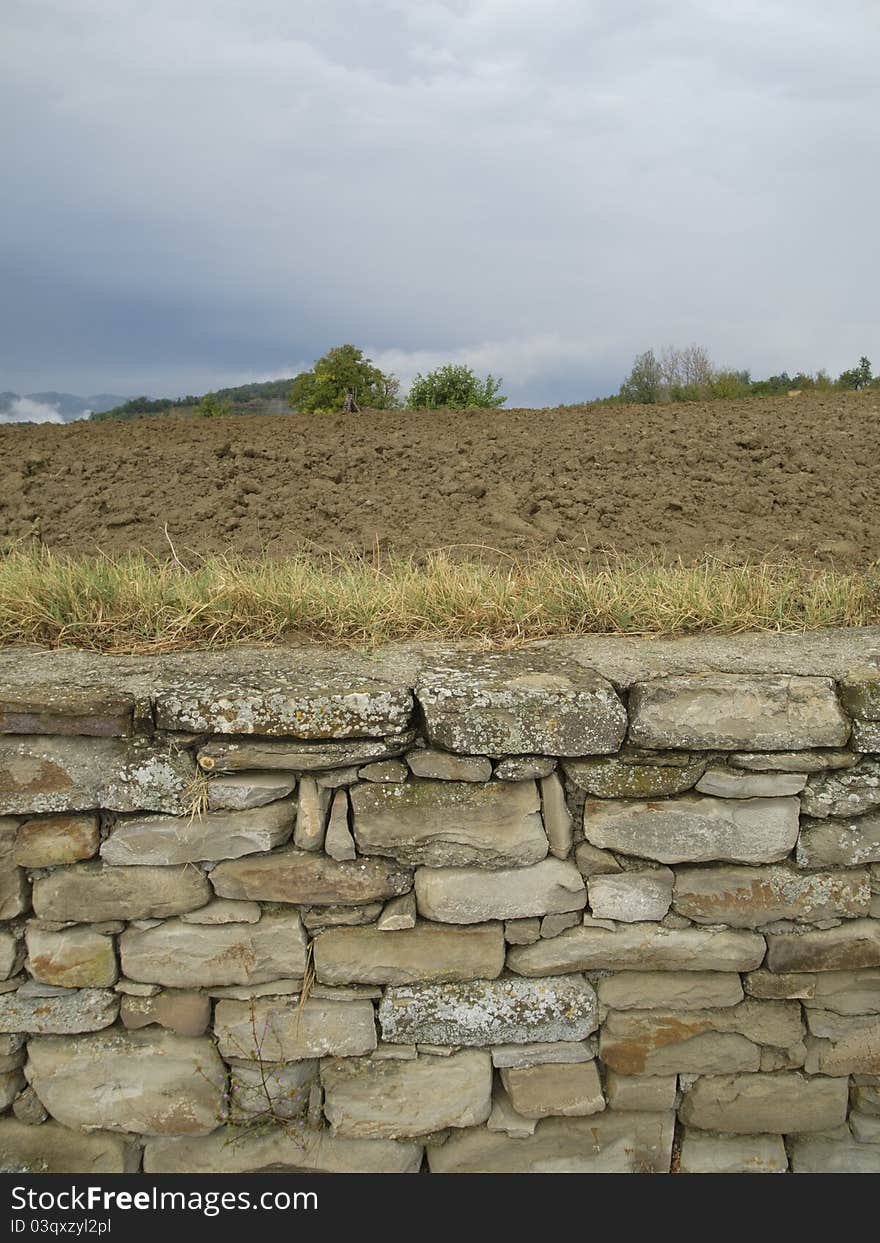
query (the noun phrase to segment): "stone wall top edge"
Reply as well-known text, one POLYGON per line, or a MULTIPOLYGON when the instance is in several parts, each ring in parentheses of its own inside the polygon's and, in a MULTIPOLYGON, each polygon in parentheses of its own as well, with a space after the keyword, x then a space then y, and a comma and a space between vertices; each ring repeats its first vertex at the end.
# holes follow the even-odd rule
MULTIPOLYGON (((67 693, 73 688, 128 695, 137 700, 214 679, 240 680, 274 678, 301 687, 318 687, 339 677, 382 683, 405 691, 415 686, 435 668, 454 668, 458 659, 495 655, 477 643, 409 642, 368 650, 312 645, 247 646, 216 651, 197 650, 145 655, 102 654, 75 649, 0 648, 0 690, 24 694, 28 688, 56 686, 67 693)), ((565 662, 596 672, 624 690, 635 682, 682 674, 723 673, 819 676, 842 680, 854 674, 880 674, 880 627, 820 630, 801 634, 754 633, 660 638, 636 636, 588 636, 536 641, 515 650, 539 664, 565 662)))

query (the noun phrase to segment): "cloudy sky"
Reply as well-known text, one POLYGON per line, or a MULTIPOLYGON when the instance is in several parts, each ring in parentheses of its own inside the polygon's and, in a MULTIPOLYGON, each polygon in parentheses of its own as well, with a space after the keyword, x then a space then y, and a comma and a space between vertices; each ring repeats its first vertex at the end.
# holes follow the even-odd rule
POLYGON ((753 374, 826 366, 835 373, 867 353, 880 365, 880 4, 873 0, 505 0, 0 0, 0 157, 3 223, 0 241, 0 389, 172 394, 294 373, 333 345, 351 340, 402 377, 454 358, 503 375, 513 405, 580 400, 615 390, 635 353, 651 345, 704 343, 718 363, 752 368, 753 374))

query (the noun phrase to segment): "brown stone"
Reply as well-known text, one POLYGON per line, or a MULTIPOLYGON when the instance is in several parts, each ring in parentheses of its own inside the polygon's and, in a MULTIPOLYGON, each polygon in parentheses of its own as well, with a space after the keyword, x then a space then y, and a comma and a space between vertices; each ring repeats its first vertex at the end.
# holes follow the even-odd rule
POLYGON ((203 993, 171 989, 167 989, 151 997, 123 996, 120 1007, 120 1019, 128 1030, 137 1030, 154 1024, 183 1036, 197 1037, 204 1034, 211 1022, 211 1000, 203 993))
POLYGON ((550 1116, 583 1116, 600 1112, 606 1107, 596 1063, 591 1061, 586 1063, 563 1064, 545 1064, 528 1067, 502 1069, 501 1074, 502 1081, 515 1111, 524 1117, 538 1119, 550 1116))
POLYGON ((205 876, 193 867, 127 867, 106 865, 100 862, 84 862, 56 870, 35 882, 33 892, 34 911, 41 918, 60 921, 93 922, 116 919, 164 918, 197 909, 207 904, 211 897, 211 888, 205 876))
POLYGON ((16 862, 21 866, 31 868, 50 867, 72 863, 91 858, 97 854, 100 844, 98 820, 96 815, 72 815, 45 816, 27 821, 19 827, 15 850, 16 862))
POLYGON ((767 965, 773 972, 849 970, 880 966, 880 922, 868 919, 854 919, 834 928, 807 932, 800 934, 770 934, 767 939, 768 948, 767 965))
POLYGON ((809 923, 818 923, 831 918, 846 918, 868 914, 870 899, 869 875, 866 869, 805 873, 784 865, 758 867, 677 868, 673 905, 677 912, 698 923, 723 924, 733 927, 755 927, 781 920, 809 923))
POLYGON ((16 837, 19 822, 16 818, 0 816, 0 919, 4 920, 14 918, 27 910, 30 890, 24 871, 16 865, 15 850, 16 837))
POLYGON ((318 854, 285 848, 266 855, 252 856, 219 864, 211 873, 211 882, 218 896, 313 905, 357 905, 387 899, 409 891, 412 887, 412 876, 409 870, 385 859, 361 859, 339 862, 318 854))
POLYGON ((496 978, 503 968, 505 949, 502 925, 497 922, 468 927, 458 927, 419 921, 414 928, 396 931, 376 928, 336 928, 319 933, 314 942, 314 960, 317 979, 332 984, 366 983, 371 984, 400 984, 421 981, 445 982, 496 978))
POLYGON ((45 931, 31 922, 28 927, 26 936, 28 955, 27 968, 34 978, 48 984, 69 988, 101 988, 113 985, 117 978, 117 963, 113 937, 97 933, 87 926, 72 928, 58 933, 45 931))
POLYGON ((830 1130, 844 1123, 847 1111, 848 1082, 846 1078, 809 1077, 798 1072, 783 1072, 774 1074, 749 1074, 700 1077, 685 1093, 679 1115, 683 1124, 706 1130, 738 1134, 820 1132, 830 1130))
POLYGON ((214 1027, 220 1053, 225 1058, 270 1062, 283 1062, 325 1057, 356 1057, 371 1053, 377 1044, 373 1004, 368 1000, 340 1001, 310 998, 302 1003, 298 997, 263 998, 250 1002, 223 1000, 216 1005, 214 1027))

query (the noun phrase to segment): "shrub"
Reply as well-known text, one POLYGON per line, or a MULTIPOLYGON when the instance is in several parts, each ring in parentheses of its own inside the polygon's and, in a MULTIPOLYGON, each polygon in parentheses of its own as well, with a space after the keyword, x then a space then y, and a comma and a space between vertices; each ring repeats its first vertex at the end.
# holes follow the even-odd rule
POLYGON ((500 408, 508 399, 499 392, 503 381, 489 374, 481 381, 467 365, 450 363, 436 369, 424 376, 417 374, 411 386, 407 400, 408 409, 429 408, 500 408))
POLYGON ((304 412, 333 413, 345 410, 356 411, 366 406, 379 409, 396 408, 399 404, 398 398, 399 382, 395 376, 385 374, 363 355, 363 351, 349 344, 333 348, 316 362, 312 370, 298 375, 293 382, 288 397, 289 404, 293 409, 304 412))

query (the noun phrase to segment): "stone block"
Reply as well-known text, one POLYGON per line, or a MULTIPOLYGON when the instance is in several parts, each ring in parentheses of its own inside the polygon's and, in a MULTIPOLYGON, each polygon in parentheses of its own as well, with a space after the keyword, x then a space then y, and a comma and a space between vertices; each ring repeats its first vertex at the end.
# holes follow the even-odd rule
POLYGON ((36 995, 23 988, 0 995, 0 1032, 40 1033, 65 1035, 96 1031, 106 1028, 115 1022, 119 1007, 119 996, 111 990, 87 989, 72 990, 60 988, 36 995))
POLYGON ((803 817, 796 855, 798 865, 809 868, 832 867, 850 867, 880 861, 880 813, 869 813, 852 819, 818 819, 803 817))
POLYGON ((550 857, 529 867, 488 870, 459 868, 419 868, 415 875, 415 890, 419 912, 423 917, 441 922, 468 924, 497 919, 515 919, 583 909, 586 904, 586 891, 582 877, 573 863, 550 857))
POLYGON ((318 980, 331 984, 367 983, 372 984, 399 984, 423 981, 442 982, 493 979, 499 975, 504 965, 505 947, 502 924, 495 922, 468 928, 420 921, 411 929, 384 931, 376 927, 331 929, 320 933, 314 940, 314 962, 318 980))
POLYGON ((129 920, 170 917, 204 907, 212 896, 211 887, 203 874, 192 867, 126 867, 109 865, 99 862, 85 862, 58 869, 33 883, 33 904, 36 915, 47 920, 86 922, 120 919, 129 920))
POLYGON ((698 1010, 734 1006, 743 1000, 743 989, 738 975, 734 972, 686 971, 634 971, 617 972, 600 979, 597 984, 598 1000, 605 1006, 615 1010, 646 1010, 651 1009, 698 1010))
POLYGON ((626 969, 631 967, 637 969, 701 971, 749 971, 759 966, 765 954, 764 938, 749 931, 718 929, 669 929, 653 923, 618 926, 613 931, 596 927, 574 928, 551 940, 543 940, 534 945, 513 947, 508 951, 507 966, 520 975, 537 976, 574 971, 626 969))
POLYGON ((675 1109, 677 1089, 677 1074, 657 1075, 622 1075, 610 1069, 606 1069, 606 1092, 608 1108, 620 1111, 666 1111, 675 1109))
POLYGON ((788 1172, 788 1160, 782 1136, 772 1135, 712 1135, 688 1129, 683 1137, 679 1167, 682 1174, 771 1174, 788 1172))
POLYGON ((76 927, 58 933, 43 930, 32 921, 27 928, 26 940, 28 956, 27 969, 34 978, 45 983, 67 988, 104 988, 114 984, 118 975, 114 941, 112 937, 100 934, 88 926, 76 927))
POLYGON ((81 815, 68 815, 48 816, 27 820, 19 827, 14 851, 16 863, 21 867, 38 868, 69 864, 91 858, 97 854, 100 844, 98 820, 96 815, 85 814, 81 815))
POLYGON ((590 910, 594 917, 629 923, 661 920, 667 913, 671 904, 674 878, 673 872, 665 867, 642 871, 629 871, 614 875, 598 875, 590 878, 588 888, 590 910))
POLYGON ((120 1020, 128 1030, 136 1030, 153 1025, 157 1025, 180 1035, 194 1037, 203 1035, 209 1027, 211 1019, 211 1003, 209 997, 203 993, 173 989, 166 989, 151 997, 123 996, 120 1007, 120 1020))
POLYGON ((847 1078, 809 1077, 799 1072, 782 1072, 773 1074, 749 1074, 700 1077, 685 1093, 679 1113, 681 1121, 687 1126, 706 1130, 743 1134, 761 1133, 780 1134, 827 1131, 845 1123, 847 1109, 848 1083, 847 1078))
POLYGON ((211 884, 220 897, 313 905, 360 905, 384 900, 408 892, 412 887, 412 874, 407 868, 383 859, 361 859, 339 862, 322 855, 286 847, 266 855, 251 856, 218 864, 211 874, 211 884))
POLYGON ((880 807, 880 760, 862 758, 856 766, 842 772, 831 772, 811 777, 801 797, 802 811, 809 816, 822 819, 830 817, 853 818, 880 807))
POLYGON ((828 678, 779 675, 718 674, 714 673, 661 678, 635 684, 629 689, 630 742, 643 747, 738 751, 743 750, 783 751, 817 747, 840 747, 846 745, 851 727, 838 702, 833 682, 828 678))
POLYGON ((628 799, 669 797, 691 790, 702 775, 708 762, 707 757, 695 756, 679 753, 660 753, 656 755, 624 751, 619 755, 605 758, 568 760, 563 763, 564 774, 575 788, 591 796, 604 799, 628 799))
POLYGON ((219 775, 209 780, 207 788, 207 807, 209 811, 242 811, 264 806, 285 798, 295 790, 297 782, 295 774, 249 771, 245 770, 233 774, 219 775))
POLYGON ((783 797, 799 794, 806 784, 806 775, 797 773, 762 773, 720 768, 708 768, 696 785, 696 790, 703 794, 728 798, 783 797))
POLYGON ((869 919, 851 919, 835 928, 792 934, 769 934, 767 940, 767 966, 774 972, 801 972, 850 970, 880 966, 880 922, 869 919))
POLYGON ((371 1053, 376 1047, 376 1032, 373 1005, 369 1000, 340 1001, 310 998, 303 1003, 296 997, 263 998, 250 1002, 223 1000, 216 1005, 214 1029, 221 1055, 225 1058, 270 1062, 285 1062, 325 1057, 356 1057, 371 1053))
POLYGON ((583 834, 592 845, 628 855, 669 863, 720 861, 751 863, 774 862, 788 855, 797 841, 799 822, 799 804, 797 798, 746 799, 718 798, 700 795, 684 795, 679 798, 654 801, 586 801, 584 808, 583 834))
POLYGON ((867 869, 805 873, 784 865, 743 867, 680 868, 676 870, 674 904, 675 911, 696 923, 723 924, 733 927, 757 927, 780 920, 789 920, 801 923, 821 923, 826 920, 867 915, 870 907, 870 884, 867 869))
POLYGON ((132 1174, 137 1172, 140 1159, 140 1146, 129 1136, 97 1131, 86 1134, 51 1121, 39 1126, 28 1125, 14 1118, 0 1118, 0 1172, 12 1174, 132 1174))
POLYGON ((601 1112, 606 1107, 598 1071, 594 1061, 570 1064, 542 1064, 529 1067, 502 1069, 501 1075, 502 1082, 515 1111, 525 1117, 536 1119, 552 1116, 584 1116, 601 1112))
POLYGON ((267 806, 251 810, 210 812, 200 816, 149 816, 119 819, 101 848, 101 856, 108 864, 137 866, 150 865, 166 866, 202 861, 219 861, 267 851, 286 842, 294 829, 295 800, 282 800, 267 806))
POLYGON ((388 987, 378 1009, 383 1039, 392 1043, 424 1043, 459 1046, 480 1046, 541 1041, 581 1041, 598 1026, 597 1000, 593 987, 577 974, 533 980, 514 979, 482 980, 456 984, 414 984, 388 987))
POLYGON ((29 1041, 27 1073, 29 1081, 47 1110, 57 1121, 74 1129, 132 1132, 151 1135, 199 1135, 211 1132, 223 1121, 225 1069, 209 1038, 189 1038, 151 1030, 128 1032, 118 1029, 73 1039, 42 1035, 29 1041))
POLYGON ((292 1132, 288 1127, 248 1128, 237 1131, 224 1129, 202 1138, 150 1139, 144 1149, 144 1173, 152 1174, 320 1173, 418 1173, 421 1165, 423 1145, 410 1141, 362 1140, 333 1137, 327 1129, 292 1132))
POLYGON ((462 782, 488 782, 492 775, 492 762, 485 756, 461 756, 431 748, 425 748, 409 752, 405 758, 410 770, 415 777, 462 782))
POLYGON ((549 849, 541 818, 538 790, 534 782, 478 784, 454 781, 430 781, 417 779, 401 785, 364 784, 352 790, 354 836, 361 854, 390 856, 403 863, 447 867, 478 866, 496 868, 525 866, 543 860, 549 849))
POLYGON ((491 1058, 486 1050, 467 1050, 444 1057, 421 1056, 413 1060, 356 1058, 336 1060, 322 1064, 321 1077, 325 1095, 324 1111, 334 1135, 364 1139, 403 1139, 451 1128, 470 1127, 485 1122, 491 1111, 492 1079, 491 1058))
POLYGON ((19 820, 13 817, 0 816, 0 920, 13 919, 26 911, 29 904, 30 888, 24 871, 18 866, 15 852, 19 820))

